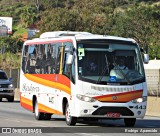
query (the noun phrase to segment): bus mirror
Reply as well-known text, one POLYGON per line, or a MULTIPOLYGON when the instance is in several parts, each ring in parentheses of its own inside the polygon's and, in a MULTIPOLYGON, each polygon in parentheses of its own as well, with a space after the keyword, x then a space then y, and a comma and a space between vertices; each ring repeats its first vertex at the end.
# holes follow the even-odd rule
POLYGON ((68 64, 72 64, 73 60, 73 55, 69 55, 66 63, 68 64))
POLYGON ((149 54, 144 54, 144 63, 147 64, 149 63, 149 54))

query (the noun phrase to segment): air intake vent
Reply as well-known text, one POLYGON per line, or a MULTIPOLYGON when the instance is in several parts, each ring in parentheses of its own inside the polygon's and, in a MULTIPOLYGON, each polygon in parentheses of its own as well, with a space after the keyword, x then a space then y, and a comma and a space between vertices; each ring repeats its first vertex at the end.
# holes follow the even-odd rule
POLYGON ((83 32, 69 31, 55 31, 51 32, 46 32, 41 34, 40 37, 40 38, 44 39, 42 38, 53 38, 63 36, 70 36, 83 35, 93 35, 91 33, 87 32, 83 32))
POLYGON ((135 88, 133 87, 103 87, 95 86, 91 86, 91 89, 99 91, 112 92, 120 93, 123 92, 128 92, 135 91, 135 88))

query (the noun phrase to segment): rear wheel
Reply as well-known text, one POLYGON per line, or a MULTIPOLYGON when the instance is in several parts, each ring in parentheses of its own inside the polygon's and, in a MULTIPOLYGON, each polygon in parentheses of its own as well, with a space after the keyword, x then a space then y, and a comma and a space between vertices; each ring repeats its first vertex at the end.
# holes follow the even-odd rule
POLYGON ((38 105, 38 103, 36 99, 34 108, 35 116, 36 120, 43 120, 44 118, 44 113, 39 112, 38 105))
POLYGON ((77 118, 76 117, 72 117, 70 114, 69 104, 66 104, 66 108, 65 113, 66 124, 70 126, 74 126, 76 124, 77 120, 77 118))
POLYGON ((2 102, 2 98, 0 98, 0 102, 2 102))
POLYGON ((44 120, 50 120, 52 115, 53 114, 48 113, 44 113, 44 120))
POLYGON ((133 127, 134 126, 136 122, 136 118, 125 118, 124 121, 126 127, 133 127))

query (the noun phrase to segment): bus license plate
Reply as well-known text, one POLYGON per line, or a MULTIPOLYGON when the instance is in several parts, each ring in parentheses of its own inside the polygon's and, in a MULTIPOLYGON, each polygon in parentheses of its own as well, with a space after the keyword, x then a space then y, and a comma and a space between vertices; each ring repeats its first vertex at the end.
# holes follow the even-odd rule
POLYGON ((120 113, 114 113, 110 112, 106 114, 107 117, 112 118, 120 118, 120 113))

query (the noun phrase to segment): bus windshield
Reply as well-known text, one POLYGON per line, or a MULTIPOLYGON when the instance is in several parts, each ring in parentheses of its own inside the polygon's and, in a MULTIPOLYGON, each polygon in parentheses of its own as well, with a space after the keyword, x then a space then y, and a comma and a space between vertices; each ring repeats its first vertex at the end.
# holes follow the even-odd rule
POLYGON ((126 41, 110 40, 99 39, 97 40, 83 40, 77 41, 78 64, 78 72, 79 80, 82 80, 88 82, 99 84, 107 84, 116 83, 123 84, 131 84, 143 82, 145 79, 145 77, 143 65, 140 52, 138 47, 137 44, 130 42, 126 41))

